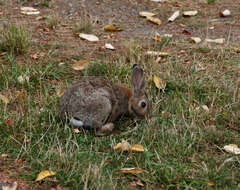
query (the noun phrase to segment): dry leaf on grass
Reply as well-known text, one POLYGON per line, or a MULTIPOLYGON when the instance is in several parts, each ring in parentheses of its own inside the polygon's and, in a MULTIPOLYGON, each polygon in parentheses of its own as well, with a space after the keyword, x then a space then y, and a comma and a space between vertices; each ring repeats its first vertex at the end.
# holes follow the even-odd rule
POLYGON ((160 25, 162 24, 162 22, 159 18, 155 18, 150 16, 147 16, 146 19, 151 22, 155 24, 160 25))
POLYGON ((143 152, 148 150, 141 145, 139 144, 130 145, 126 140, 122 140, 122 142, 115 145, 114 148, 116 150, 126 151, 131 152, 131 151, 134 152, 143 152))
POLYGON ((191 37, 187 39, 189 40, 188 41, 192 42, 193 43, 200 43, 201 42, 201 38, 197 37, 191 37))
POLYGON ((129 151, 131 147, 131 146, 126 140, 122 140, 122 142, 117 144, 114 146, 114 150, 119 149, 117 150, 125 151, 129 151))
POLYGON ((180 14, 180 11, 175 11, 172 16, 168 19, 169 22, 173 22, 180 14))
POLYGON ((112 31, 110 32, 118 31, 122 31, 123 29, 119 27, 111 25, 112 24, 109 24, 105 26, 104 29, 106 31, 112 31))
POLYGON ((62 89, 58 88, 57 87, 56 92, 57 96, 60 97, 61 97, 63 93, 62 89))
POLYGON ((17 79, 20 84, 24 84, 25 80, 26 81, 28 82, 29 80, 29 76, 25 75, 22 76, 21 74, 17 79))
POLYGON ((37 15, 41 13, 36 9, 32 7, 21 7, 20 9, 22 14, 29 15, 37 15))
POLYGON ((105 46, 106 49, 115 50, 115 49, 110 43, 106 43, 105 46))
POLYGON ((17 182, 14 182, 11 184, 0 182, 0 190, 17 190, 18 185, 17 182))
POLYGON ((185 11, 183 12, 183 16, 189 17, 187 16, 191 17, 189 16, 193 16, 197 15, 198 11, 196 10, 194 11, 185 11))
POLYGON ((206 184, 208 184, 208 186, 214 186, 216 184, 214 182, 210 181, 206 184))
POLYGON ((5 96, 0 94, 0 98, 5 104, 9 104, 10 103, 9 99, 5 96))
POLYGON ((202 109, 206 111, 207 112, 209 112, 209 109, 207 105, 202 105, 202 109))
POLYGON ((56 174, 57 173, 50 170, 44 170, 40 172, 37 177, 35 181, 40 181, 45 178, 48 177, 55 176, 56 174))
POLYGON ((120 172, 130 174, 137 174, 142 173, 142 170, 138 168, 123 168, 119 170, 120 172))
POLYGON ((169 56, 169 53, 168 52, 164 52, 152 51, 147 51, 147 53, 145 54, 152 56, 164 56, 162 57, 166 56, 169 56))
POLYGON ((91 63, 86 60, 78 60, 80 61, 75 61, 75 62, 72 66, 73 69, 79 71, 79 70, 83 70, 87 68, 90 64, 91 63))
POLYGON ((79 36, 82 40, 83 39, 87 40, 91 42, 95 42, 99 41, 99 38, 96 36, 92 34, 88 34, 80 33, 79 36))
POLYGON ((80 134, 80 130, 78 128, 74 128, 76 129, 73 129, 74 133, 78 134, 79 132, 80 134))
POLYGON ((239 147, 235 144, 228 144, 230 145, 225 145, 224 148, 224 150, 230 153, 236 154, 236 155, 240 154, 240 148, 237 148, 239 147))
POLYGON ((156 15, 157 14, 145 11, 141 11, 140 13, 139 11, 139 15, 142 17, 152 17, 156 15))
POLYGON ((165 90, 166 85, 166 81, 165 80, 158 77, 159 76, 154 75, 153 77, 153 81, 156 87, 161 90, 165 90))
POLYGON ((219 16, 222 17, 226 17, 231 15, 231 14, 230 10, 226 9, 227 10, 221 11, 219 12, 219 16))
POLYGON ((153 40, 160 42, 162 39, 161 35, 157 33, 153 38, 153 40))
POLYGON ((225 39, 224 38, 221 38, 217 39, 207 39, 204 41, 211 43, 223 44, 225 41, 225 39))

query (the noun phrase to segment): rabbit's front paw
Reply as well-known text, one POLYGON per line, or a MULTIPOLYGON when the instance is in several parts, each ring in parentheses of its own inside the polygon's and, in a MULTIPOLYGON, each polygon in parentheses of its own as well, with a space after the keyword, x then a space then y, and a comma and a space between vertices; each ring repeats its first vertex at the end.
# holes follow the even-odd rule
POLYGON ((70 121, 71 125, 73 125, 75 127, 82 127, 84 123, 78 118, 76 117, 72 117, 70 121))

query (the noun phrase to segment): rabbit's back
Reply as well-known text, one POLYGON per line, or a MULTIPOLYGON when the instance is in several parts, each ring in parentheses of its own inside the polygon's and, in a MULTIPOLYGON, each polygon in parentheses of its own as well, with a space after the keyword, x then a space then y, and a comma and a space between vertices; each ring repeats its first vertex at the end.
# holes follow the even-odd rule
POLYGON ((109 117, 116 102, 116 98, 113 90, 112 83, 106 79, 102 77, 83 77, 80 81, 76 82, 66 90, 66 91, 62 96, 60 100, 60 111, 62 116, 73 117, 78 119, 82 121, 85 126, 98 127, 104 124, 109 117))

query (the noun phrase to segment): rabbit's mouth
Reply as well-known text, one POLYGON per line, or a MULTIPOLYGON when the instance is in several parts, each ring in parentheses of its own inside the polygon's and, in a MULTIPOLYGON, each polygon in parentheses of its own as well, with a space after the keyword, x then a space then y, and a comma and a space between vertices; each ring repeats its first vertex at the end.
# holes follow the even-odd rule
POLYGON ((143 119, 144 117, 144 115, 139 114, 135 108, 133 107, 131 107, 131 114, 135 117, 139 119, 143 119))

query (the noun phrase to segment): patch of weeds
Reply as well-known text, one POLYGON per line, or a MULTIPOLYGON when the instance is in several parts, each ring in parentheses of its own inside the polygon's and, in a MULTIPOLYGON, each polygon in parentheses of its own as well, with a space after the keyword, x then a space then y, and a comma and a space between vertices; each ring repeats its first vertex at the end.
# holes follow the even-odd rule
POLYGON ((52 0, 41 0, 39 4, 40 6, 49 7, 50 5, 50 1, 52 0))
POLYGON ((207 3, 210 4, 215 3, 217 1, 215 0, 207 0, 207 3))
POLYGON ((24 54, 28 49, 30 45, 30 39, 31 35, 24 26, 20 26, 18 27, 13 24, 6 24, 2 30, 0 32, 0 50, 2 51, 6 51, 11 54, 15 54, 13 53, 20 54, 24 54))
POLYGON ((46 21, 48 23, 46 23, 48 28, 53 29, 55 29, 56 28, 60 21, 59 20, 59 15, 58 14, 54 14, 54 15, 49 16, 46 21))
POLYGON ((81 16, 80 20, 74 24, 73 32, 76 33, 90 33, 92 32, 93 24, 92 26, 92 21, 87 16, 83 15, 84 16, 81 16))

